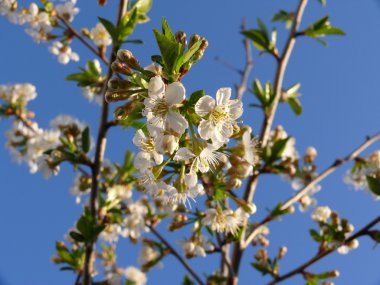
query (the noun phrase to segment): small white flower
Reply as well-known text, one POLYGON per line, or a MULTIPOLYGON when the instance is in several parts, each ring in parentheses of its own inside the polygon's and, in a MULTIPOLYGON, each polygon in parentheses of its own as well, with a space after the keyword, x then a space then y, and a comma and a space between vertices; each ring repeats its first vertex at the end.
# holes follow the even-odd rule
POLYGON ((190 203, 189 199, 191 199, 195 201, 196 196, 204 194, 204 188, 202 184, 198 184, 198 178, 196 174, 192 172, 185 174, 183 183, 179 183, 177 186, 178 189, 171 187, 167 194, 169 198, 169 203, 172 204, 176 205, 181 204, 186 205, 186 204, 190 205, 190 203))
POLYGON ((56 5, 55 9, 60 16, 64 18, 68 21, 71 22, 74 20, 74 16, 78 14, 80 9, 76 7, 75 7, 77 0, 68 0, 68 1, 62 4, 60 4, 56 5))
POLYGON ((71 194, 76 197, 76 202, 78 205, 81 201, 81 197, 90 192, 91 188, 91 178, 78 174, 75 178, 73 183, 70 189, 70 194, 71 194))
POLYGON ((18 22, 18 16, 19 16, 16 9, 17 7, 17 1, 15 0, 0 0, 0 15, 5 16, 6 16, 8 20, 12 23, 17 24, 18 22))
POLYGON ((326 206, 322 207, 320 207, 316 208, 314 212, 311 216, 311 217, 314 221, 321 222, 326 222, 330 217, 332 212, 330 208, 326 206))
POLYGON ((203 118, 198 127, 200 137, 206 140, 210 139, 214 142, 219 143, 226 143, 233 134, 233 127, 234 121, 240 117, 243 113, 242 102, 238 100, 230 100, 231 94, 231 88, 222 88, 217 91, 216 97, 216 101, 210 96, 205 96, 199 99, 195 106, 195 111, 199 116, 203 118))
POLYGON ((63 45, 61 42, 57 41, 55 42, 54 42, 52 46, 49 47, 49 50, 52 54, 57 55, 58 59, 58 61, 62 64, 66 65, 67 64, 71 61, 75 61, 75 62, 79 61, 79 55, 71 50, 71 47, 67 45, 63 45))
POLYGON ((69 127, 76 127, 81 133, 87 126, 87 125, 75 118, 69 115, 58 115, 57 117, 50 121, 50 125, 51 127, 59 130, 69 127))
POLYGON ((48 32, 52 29, 50 21, 49 16, 46 12, 40 12, 38 7, 35 3, 31 3, 28 11, 29 13, 22 15, 20 15, 19 23, 22 24, 27 23, 31 26, 30 27, 36 30, 43 29, 48 32))
POLYGON ((138 130, 133 138, 133 143, 142 151, 136 156, 135 163, 135 167, 139 169, 145 169, 154 165, 150 161, 150 159, 154 161, 156 165, 160 165, 163 161, 163 155, 158 153, 156 148, 156 144, 157 136, 148 136, 143 133, 142 129, 138 130))
POLYGON ((147 283, 147 278, 145 274, 141 271, 135 267, 131 266, 127 268, 126 268, 124 272, 125 277, 130 281, 134 282, 134 285, 143 285, 147 283))
POLYGON ((24 84, 4 85, 0 85, 0 98, 7 102, 12 103, 22 103, 24 104, 30 101, 35 99, 37 96, 36 88, 34 85, 27 83, 22 83, 24 84))
POLYGON ((164 130, 175 132, 179 136, 183 134, 188 127, 188 123, 184 117, 176 110, 176 106, 182 103, 185 98, 185 89, 181 82, 173 82, 166 87, 160 76, 157 76, 150 79, 148 89, 148 97, 144 101, 145 107, 142 114, 147 117, 149 130, 154 127, 164 130))
POLYGON ((98 23, 97 23, 95 27, 91 29, 90 34, 96 46, 101 47, 109 46, 112 42, 111 36, 110 35, 103 25, 104 24, 98 23))
POLYGON ((357 239, 353 239, 352 241, 347 244, 345 244, 339 247, 337 250, 338 253, 344 255, 349 253, 349 251, 356 249, 359 247, 359 241, 357 239))
POLYGON ((107 225, 105 229, 100 233, 99 238, 104 241, 110 244, 114 244, 118 241, 119 237, 118 232, 119 234, 120 226, 118 225, 111 224, 107 225))
MULTIPOLYGON (((139 264, 143 266, 155 260, 160 257, 160 252, 153 249, 152 247, 145 243, 143 243, 143 245, 139 253, 139 257, 138 260, 139 264)), ((158 265, 157 263, 156 265, 158 265)))
POLYGON ((143 232, 148 232, 149 228, 145 224, 145 216, 148 212, 146 206, 141 203, 141 200, 136 202, 128 205, 128 209, 130 214, 123 220, 122 226, 119 230, 119 234, 124 237, 128 237, 134 240, 138 240, 143 232))
POLYGON ((238 228, 244 224, 247 220, 249 216, 245 211, 240 208, 238 208, 235 212, 230 209, 223 210, 222 212, 212 208, 205 211, 205 216, 202 220, 202 225, 209 225, 213 231, 236 234, 238 228))
POLYGON ((226 155, 218 151, 221 145, 207 144, 200 151, 197 155, 185 147, 179 149, 174 157, 174 161, 183 161, 187 162, 192 160, 191 168, 191 172, 195 172, 195 173, 199 171, 203 173, 207 173, 210 169, 214 169, 218 166, 220 162, 226 161, 226 155))
POLYGON ((183 251, 187 258, 189 258, 197 256, 206 257, 206 252, 214 250, 214 245, 202 235, 197 238, 193 238, 189 240, 179 240, 178 242, 181 246, 183 251))
POLYGON ((167 134, 169 135, 161 135, 157 140, 157 148, 158 152, 165 154, 173 154, 178 148, 178 138, 173 135, 167 134))

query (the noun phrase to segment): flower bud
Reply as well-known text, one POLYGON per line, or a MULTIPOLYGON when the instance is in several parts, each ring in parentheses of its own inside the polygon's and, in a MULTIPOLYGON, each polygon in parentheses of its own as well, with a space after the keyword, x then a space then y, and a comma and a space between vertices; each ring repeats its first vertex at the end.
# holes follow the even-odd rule
POLYGON ((158 142, 158 148, 159 152, 172 154, 178 147, 178 139, 173 135, 163 135, 158 142))
POLYGON ((228 190, 229 189, 236 189, 241 187, 242 183, 242 181, 240 179, 236 178, 232 178, 232 179, 228 181, 226 186, 228 190))
POLYGON ((279 255, 280 259, 284 257, 286 254, 288 250, 286 246, 282 246, 279 251, 279 255))
POLYGON ((125 64, 121 63, 117 61, 114 61, 111 65, 112 70, 115 72, 125 75, 129 76, 133 74, 133 73, 130 67, 129 67, 125 64))
POLYGON ((183 45, 187 45, 187 40, 186 33, 182 31, 177 31, 175 34, 175 38, 177 42, 183 44, 183 45))
POLYGON ((130 67, 133 69, 141 69, 140 65, 138 61, 134 56, 129 50, 119 50, 117 53, 117 59, 121 62, 125 63, 130 67))
POLYGON ((130 101, 132 102, 128 102, 125 104, 116 108, 114 111, 114 117, 118 120, 125 120, 131 112, 135 109, 136 103, 135 101, 130 101))
POLYGON ((317 155, 317 150, 313 147, 308 147, 306 151, 305 157, 304 158, 305 162, 313 162, 315 159, 317 155))
POLYGON ((197 34, 193 34, 190 38, 189 46, 188 47, 189 49, 197 42, 202 38, 198 35, 197 34))
POLYGON ((359 247, 359 241, 356 239, 354 239, 352 240, 346 244, 350 249, 355 249, 359 247))
POLYGON ((90 39, 91 39, 93 38, 88 28, 82 28, 81 30, 81 34, 90 39))

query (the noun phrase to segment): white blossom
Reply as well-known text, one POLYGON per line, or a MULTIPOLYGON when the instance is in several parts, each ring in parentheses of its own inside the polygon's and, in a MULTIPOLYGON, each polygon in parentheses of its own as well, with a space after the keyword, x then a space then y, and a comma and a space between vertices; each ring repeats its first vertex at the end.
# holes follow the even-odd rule
POLYGON ((195 173, 199 171, 203 173, 207 173, 211 169, 215 170, 219 163, 226 160, 226 155, 218 151, 220 145, 211 144, 207 144, 199 151, 198 149, 198 154, 194 154, 192 151, 185 147, 179 149, 174 157, 174 161, 184 161, 186 162, 192 160, 191 168, 191 172, 195 172, 195 173))
POLYGON ((125 277, 130 281, 134 282, 134 285, 143 285, 147 283, 147 278, 145 274, 141 271, 135 267, 131 266, 127 268, 126 268, 124 272, 125 277))
POLYGON ((203 118, 198 127, 200 137, 206 140, 210 139, 215 143, 226 143, 233 133, 233 126, 235 122, 243 113, 242 102, 239 100, 230 100, 231 94, 231 88, 220 88, 216 94, 216 101, 210 96, 205 96, 199 99, 195 106, 195 111, 199 116, 203 118))
POLYGON ((74 16, 78 14, 80 9, 76 7, 75 7, 77 0, 68 0, 68 1, 62 4, 60 4, 56 5, 55 9, 59 15, 68 21, 71 22, 74 20, 74 16))
POLYGON ((70 194, 71 194, 76 197, 76 202, 78 205, 81 201, 81 197, 90 192, 91 188, 91 178, 78 174, 75 178, 73 183, 70 189, 70 194))
POLYGON ((97 23, 95 27, 91 29, 90 34, 96 46, 102 47, 109 46, 112 42, 111 36, 110 35, 103 25, 104 24, 98 23, 97 23))
POLYGON ((16 9, 17 7, 17 1, 15 0, 0 0, 0 15, 2 16, 6 16, 9 21, 15 24, 18 23, 18 14, 16 9))
POLYGON ((244 224, 247 220, 249 216, 243 209, 239 208, 234 212, 233 210, 229 209, 223 210, 219 210, 212 208, 205 211, 205 216, 202 220, 202 224, 207 226, 207 225, 212 227, 210 228, 214 231, 227 233, 236 234, 238 228, 244 224))
POLYGON ((133 138, 133 143, 142 151, 136 155, 135 160, 135 167, 141 170, 147 169, 155 164, 158 165, 163 162, 163 155, 158 153, 156 149, 156 142, 157 136, 146 136, 142 130, 138 130, 133 138))
POLYGON ((144 101, 145 107, 142 114, 147 117, 148 125, 148 129, 150 130, 154 127, 164 130, 171 131, 175 133, 179 136, 183 134, 188 127, 188 121, 176 110, 176 106, 182 103, 185 98, 185 89, 181 82, 174 82, 165 87, 165 84, 160 76, 157 76, 150 79, 148 89, 148 97, 144 101))
POLYGON ((247 131, 245 131, 242 137, 242 141, 241 143, 243 147, 244 152, 244 156, 243 157, 247 162, 253 166, 257 165, 259 163, 260 159, 258 152, 258 142, 255 138, 251 138, 251 133, 252 131, 250 127, 247 131))
POLYGON ((148 232, 148 228, 145 224, 145 215, 147 214, 147 210, 146 206, 141 203, 141 201, 137 201, 128 205, 128 209, 130 214, 123 220, 122 227, 119 231, 119 234, 124 237, 129 237, 134 240, 138 240, 143 232, 148 232))
POLYGON ((326 222, 330 217, 332 212, 330 208, 326 206, 322 207, 317 207, 311 216, 314 221, 321 222, 326 222))
POLYGON ((198 178, 196 173, 191 172, 184 175, 183 183, 178 183, 177 188, 171 187, 167 195, 168 195, 169 203, 177 205, 177 204, 190 205, 189 199, 195 201, 196 196, 204 194, 204 188, 202 184, 198 184, 198 178))
MULTIPOLYGON (((143 266, 155 260, 160 257, 160 252, 154 249, 146 243, 143 243, 143 245, 139 253, 139 257, 138 260, 139 264, 143 266)), ((155 264, 160 266, 163 264, 155 264)))
POLYGON ((7 102, 12 103, 21 102, 26 103, 32 100, 33 100, 37 97, 36 88, 35 86, 29 83, 22 83, 24 84, 4 85, 0 85, 0 98, 7 102))
POLYGON ((181 246, 184 253, 188 258, 197 256, 206 257, 207 253, 205 252, 214 250, 214 246, 204 235, 198 236, 200 237, 189 239, 191 240, 179 240, 178 242, 181 246))
POLYGON ((75 61, 75 62, 79 61, 79 55, 76 53, 72 51, 71 47, 67 45, 63 45, 60 41, 55 41, 49 48, 50 52, 58 57, 58 61, 62 64, 66 65, 67 64, 71 61, 75 61))

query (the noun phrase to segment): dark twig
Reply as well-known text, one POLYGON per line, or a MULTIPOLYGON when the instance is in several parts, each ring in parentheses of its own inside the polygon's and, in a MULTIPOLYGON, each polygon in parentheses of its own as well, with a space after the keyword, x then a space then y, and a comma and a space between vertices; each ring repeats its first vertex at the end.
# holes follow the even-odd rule
POLYGON ((181 263, 197 282, 200 285, 205 285, 205 284, 202 280, 195 272, 185 260, 170 244, 153 226, 148 225, 148 226, 153 234, 168 248, 173 256, 177 258, 177 260, 181 263))
MULTIPOLYGON (((305 269, 306 269, 315 263, 319 261, 325 257, 336 251, 336 250, 339 246, 323 251, 312 258, 311 259, 295 269, 289 272, 288 273, 278 277, 274 280, 273 281, 268 283, 268 285, 272 285, 277 284, 296 275, 305 273, 305 269)), ((362 236, 368 235, 369 234, 369 230, 377 224, 380 223, 380 216, 379 216, 373 220, 368 224, 353 235, 341 243, 340 246, 350 242, 351 241, 362 236)))

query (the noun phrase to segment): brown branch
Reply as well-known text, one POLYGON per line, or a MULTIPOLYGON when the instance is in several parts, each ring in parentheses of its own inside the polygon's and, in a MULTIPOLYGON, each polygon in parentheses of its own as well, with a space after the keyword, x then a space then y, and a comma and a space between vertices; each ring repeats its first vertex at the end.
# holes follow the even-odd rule
POLYGON ((185 260, 169 243, 153 226, 149 225, 148 226, 149 228, 154 235, 168 248, 173 256, 177 258, 177 259, 186 269, 193 277, 197 282, 200 285, 205 285, 205 284, 202 280, 195 272, 185 260))
MULTIPOLYGON (((286 43, 283 52, 280 57, 276 57, 277 61, 277 68, 274 81, 274 87, 275 97, 273 101, 272 106, 268 112, 266 112, 263 122, 259 139, 263 148, 266 146, 268 142, 271 129, 280 99, 281 95, 284 77, 288 62, 296 41, 296 37, 308 0, 300 0, 295 14, 290 32, 286 43)), ((237 242, 235 245, 232 258, 232 262, 236 276, 233 279, 229 280, 229 284, 237 284, 237 276, 239 269, 243 251, 241 242, 237 242)), ((245 201, 252 201, 258 180, 258 175, 255 174, 249 177, 244 195, 245 201)), ((242 242, 245 239, 245 232, 243 229, 242 242)))
POLYGON ((71 33, 96 55, 107 65, 110 64, 105 56, 105 55, 98 50, 85 39, 64 17, 61 17, 58 13, 56 16, 66 27, 71 33))
MULTIPOLYGON (((317 255, 312 258, 311 259, 300 266, 284 275, 278 277, 274 280, 272 282, 268 283, 268 285, 272 285, 277 284, 296 275, 304 273, 306 268, 307 268, 332 253, 336 251, 336 250, 339 246, 332 248, 317 254, 317 255)), ((369 234, 369 230, 377 224, 380 223, 380 216, 379 216, 373 220, 368 224, 353 235, 345 240, 339 245, 343 245, 355 239, 369 234)))
MULTIPOLYGON (((331 174, 340 166, 359 157, 360 154, 375 142, 380 139, 380 133, 379 133, 371 137, 367 138, 367 140, 353 151, 344 158, 342 159, 338 159, 329 167, 320 174, 296 194, 290 198, 282 204, 281 210, 285 210, 298 201, 304 196, 307 195, 310 190, 321 181, 331 174)), ((269 214, 268 216, 259 223, 258 223, 245 241, 242 245, 243 249, 247 247, 251 242, 258 232, 260 227, 275 219, 275 217, 273 217, 269 214)))
MULTIPOLYGON (((250 73, 253 66, 253 62, 252 57, 250 40, 246 37, 243 42, 244 43, 245 55, 245 59, 246 61, 244 70, 242 73, 241 83, 238 85, 236 87, 237 94, 236 97, 238 100, 242 100, 244 94, 247 88, 247 85, 250 73)), ((247 19, 243 19, 242 24, 242 30, 246 30, 247 29, 246 20, 247 19)))
MULTIPOLYGON (((98 206, 97 204, 99 188, 100 172, 101 167, 104 157, 106 145, 107 124, 108 120, 109 106, 107 102, 103 100, 101 115, 97 140, 94 161, 92 169, 92 179, 90 197, 90 202, 89 206, 91 214, 95 217, 97 216, 97 210, 98 206)), ((93 262, 92 255, 93 255, 94 245, 96 241, 86 246, 86 251, 84 264, 83 285, 91 285, 92 281, 91 278, 91 274, 93 262)), ((128 0, 120 0, 119 4, 117 20, 117 26, 118 26, 124 14, 126 13, 128 4, 128 0)), ((108 68, 107 75, 105 82, 103 86, 102 94, 104 95, 106 91, 107 87, 107 82, 112 76, 113 72, 111 68, 110 64, 108 64, 108 68)), ((115 59, 118 46, 114 43, 111 50, 110 59, 107 63, 112 63, 115 59)))

